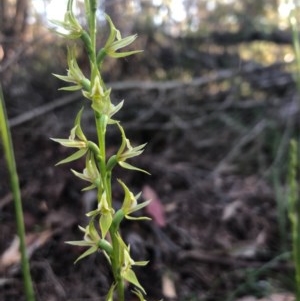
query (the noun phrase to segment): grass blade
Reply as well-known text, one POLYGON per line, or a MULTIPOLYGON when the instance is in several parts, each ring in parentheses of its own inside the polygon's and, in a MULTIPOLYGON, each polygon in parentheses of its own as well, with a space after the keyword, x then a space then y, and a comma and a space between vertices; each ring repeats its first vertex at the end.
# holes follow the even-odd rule
POLYGON ((9 173, 10 180, 10 184, 13 196, 14 201, 15 211, 17 230, 20 242, 21 263, 24 286, 26 298, 27 301, 34 301, 35 299, 33 287, 31 277, 30 271, 29 262, 26 252, 25 237, 25 230, 23 213, 19 183, 18 173, 17 172, 15 158, 11 136, 11 135, 7 120, 7 116, 1 86, 0 87, 0 137, 3 145, 4 153, 9 173))

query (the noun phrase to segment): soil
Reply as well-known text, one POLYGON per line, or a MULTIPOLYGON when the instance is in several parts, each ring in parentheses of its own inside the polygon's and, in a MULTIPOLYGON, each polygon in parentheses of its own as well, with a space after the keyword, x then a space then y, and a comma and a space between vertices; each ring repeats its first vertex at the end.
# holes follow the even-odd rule
MULTIPOLYGON (((278 130, 283 128, 278 117, 287 104, 278 102, 277 91, 270 92, 270 86, 260 93, 268 93, 269 97, 257 102, 246 99, 236 103, 226 98, 232 91, 204 94, 202 87, 196 84, 170 88, 162 86, 152 88, 134 87, 114 91, 113 99, 126 99, 124 111, 118 115, 133 145, 148 142, 146 151, 131 163, 150 172, 151 176, 135 172, 125 172, 117 168, 114 180, 114 198, 116 207, 121 206, 122 192, 115 179, 120 177, 135 192, 143 191, 143 199, 151 198, 154 202, 142 213, 152 217, 152 221, 133 222, 128 220, 122 224, 122 234, 131 247, 132 255, 136 260, 150 260, 146 267, 135 269, 147 293, 146 300, 233 300, 245 295, 260 297, 279 291, 292 290, 293 276, 292 264, 284 251, 289 250, 289 237, 287 228, 283 228, 284 235, 280 236, 278 221, 278 209, 269 170, 273 163, 270 136, 278 130), (268 126, 271 119, 278 121, 278 127, 268 126)), ((82 192, 83 184, 72 175, 69 169, 82 170, 84 162, 80 160, 68 165, 55 166, 56 162, 66 157, 70 152, 49 139, 50 137, 63 138, 68 137, 76 112, 84 103, 79 100, 12 127, 12 133, 20 180, 31 269, 37 301, 61 301, 65 300, 82 301, 103 300, 113 279, 103 254, 94 254, 74 265, 75 259, 83 252, 82 248, 71 246, 64 242, 82 239, 78 226, 86 223, 85 213, 95 206, 95 196, 93 192, 82 192)), ((25 301, 22 285, 12 197, 9 191, 5 161, 1 157, 0 164, 0 301, 25 301)), ((94 137, 93 120, 86 105, 82 126, 90 138, 94 137)), ((111 153, 117 150, 119 143, 118 131, 112 130, 108 132, 107 144, 111 153)), ((128 285, 127 290, 128 300, 135 300, 128 285)), ((291 91, 281 92, 281 100, 288 96, 291 91)), ((14 115, 12 105, 9 112, 12 120, 14 115)))

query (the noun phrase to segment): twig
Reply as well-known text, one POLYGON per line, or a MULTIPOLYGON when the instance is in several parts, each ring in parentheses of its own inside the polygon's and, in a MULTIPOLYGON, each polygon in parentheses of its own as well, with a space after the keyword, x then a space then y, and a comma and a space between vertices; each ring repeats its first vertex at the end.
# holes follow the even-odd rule
MULTIPOLYGON (((255 268, 260 268, 268 263, 264 262, 244 260, 239 258, 232 258, 223 254, 219 255, 215 255, 202 252, 199 250, 192 250, 188 251, 183 251, 179 253, 177 258, 178 260, 178 264, 183 264, 184 261, 188 261, 193 260, 202 262, 207 263, 211 263, 226 266, 233 266, 242 268, 246 268, 250 267, 255 268)), ((274 262, 269 262, 270 266, 269 267, 274 269, 285 270, 291 270, 294 268, 291 264, 278 261, 274 262)))
POLYGON ((51 102, 33 109, 9 120, 9 124, 11 128, 18 126, 33 119, 37 117, 39 117, 58 108, 68 105, 73 102, 77 100, 82 95, 79 93, 75 93, 57 99, 51 102))
MULTIPOLYGON (((260 67, 246 66, 239 70, 223 70, 207 76, 195 78, 189 81, 179 81, 177 80, 161 82, 134 81, 120 82, 113 82, 106 84, 115 91, 130 90, 146 90, 144 91, 156 90, 163 93, 168 90, 188 88, 191 87, 200 87, 210 83, 230 78, 240 74, 246 74, 271 67, 260 67)), ((43 115, 55 109, 68 105, 76 100, 80 97, 81 93, 76 93, 53 100, 51 103, 43 105, 9 120, 10 127, 16 127, 35 118, 43 115)), ((246 108, 254 106, 262 106, 263 104, 252 101, 244 102, 232 103, 227 106, 213 106, 214 110, 227 109, 230 107, 246 108)))
POLYGON ((227 164, 240 154, 241 150, 241 148, 254 139, 264 130, 267 124, 266 120, 262 119, 251 129, 247 135, 243 135, 240 139, 240 140, 236 142, 234 146, 230 151, 225 157, 226 158, 222 159, 214 170, 213 173, 215 175, 222 171, 227 164))
MULTIPOLYGON (((33 40, 26 43, 22 43, 20 44, 21 46, 17 48, 17 49, 13 54, 13 55, 6 60, 4 61, 2 65, 0 65, 0 74, 2 73, 12 65, 17 62, 22 55, 24 53, 31 47, 44 39, 45 39, 46 36, 44 34, 43 36, 41 35, 33 40)), ((0 42, 1 44, 1 40, 0 42)))

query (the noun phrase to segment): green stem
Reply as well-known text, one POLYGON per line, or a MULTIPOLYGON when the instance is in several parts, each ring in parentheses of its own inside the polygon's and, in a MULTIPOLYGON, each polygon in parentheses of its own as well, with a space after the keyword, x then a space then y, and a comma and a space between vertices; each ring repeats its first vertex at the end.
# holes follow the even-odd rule
POLYGON ((89 27, 91 40, 93 49, 96 49, 96 42, 97 28, 96 23, 97 19, 96 14, 98 1, 96 0, 90 0, 90 8, 89 23, 89 27))
POLYGON ((299 210, 298 187, 297 179, 298 163, 298 149, 296 140, 291 140, 290 145, 290 159, 288 171, 289 172, 288 177, 289 192, 288 196, 289 206, 289 217, 291 222, 292 230, 292 246, 293 260, 295 265, 296 295, 296 301, 300 301, 300 231, 299 210))
POLYGON ((121 271, 120 254, 119 250, 120 250, 119 242, 117 238, 116 234, 118 230, 116 229, 112 226, 110 230, 110 234, 112 242, 112 244, 113 254, 111 258, 112 268, 113 273, 116 284, 116 289, 118 297, 117 301, 123 301, 125 300, 124 289, 124 282, 121 276, 121 271))
POLYGON ((94 111, 96 127, 98 141, 98 145, 100 153, 100 156, 102 159, 100 163, 100 173, 103 181, 105 181, 106 175, 106 167, 105 163, 106 159, 106 151, 105 147, 106 145, 105 140, 106 128, 105 119, 104 121, 105 116, 102 114, 97 113, 99 112, 94 111))
MULTIPOLYGON (((95 118, 100 155, 102 159, 102 162, 100 162, 100 172, 102 179, 103 184, 109 206, 112 207, 111 177, 111 171, 107 171, 107 167, 105 163, 106 159, 106 151, 105 140, 107 121, 107 116, 95 112, 95 118)), ((112 242, 112 247, 113 253, 110 258, 111 258, 112 270, 116 284, 118 297, 118 301, 124 301, 124 283, 120 273, 121 264, 120 261, 120 257, 119 248, 120 250, 119 242, 117 238, 116 234, 118 230, 113 224, 110 229, 110 234, 112 242)))
MULTIPOLYGON (((106 147, 105 140, 107 121, 107 116, 95 112, 95 120, 97 132, 98 142, 98 146, 100 151, 100 155, 102 159, 99 163, 100 167, 100 173, 109 206, 112 207, 111 177, 111 171, 107 171, 106 160, 106 147)), ((124 301, 124 282, 120 274, 121 270, 120 255, 120 246, 116 234, 118 230, 113 223, 109 231, 111 237, 113 254, 110 257, 112 266, 112 270, 113 274, 116 284, 116 288, 118 296, 118 301, 124 301)))
POLYGON ((19 180, 17 171, 11 135, 7 120, 7 116, 3 97, 1 87, 0 88, 0 136, 3 143, 4 151, 7 164, 9 172, 10 179, 10 183, 14 201, 15 211, 17 230, 20 242, 21 263, 26 299, 28 301, 34 301, 35 299, 30 270, 29 262, 28 257, 26 252, 25 235, 25 230, 23 213, 20 190, 19 185, 19 180))
POLYGON ((87 32, 85 31, 83 31, 83 32, 80 38, 81 38, 82 41, 84 45, 87 52, 87 54, 89 58, 90 61, 93 61, 94 53, 94 51, 91 39, 87 32))
POLYGON ((289 19, 292 31, 292 36, 294 52, 295 52, 296 64, 296 83, 298 91, 300 91, 300 44, 298 32, 298 23, 296 15, 296 8, 294 8, 290 13, 289 19))
POLYGON ((98 53, 96 59, 98 67, 99 65, 100 67, 102 63, 107 54, 106 53, 105 49, 103 47, 98 53))
MULTIPOLYGON (((112 156, 108 159, 106 157, 106 131, 109 119, 108 112, 110 108, 105 105, 111 105, 109 93, 101 76, 101 66, 103 61, 107 54, 103 47, 97 54, 96 44, 97 28, 97 16, 96 16, 98 0, 85 0, 85 10, 88 27, 88 31, 83 31, 80 38, 84 45, 89 59, 90 67, 90 81, 86 80, 82 83, 83 89, 91 96, 92 106, 94 113, 97 136, 97 143, 89 142, 88 145, 89 151, 92 151, 95 159, 97 168, 100 174, 100 179, 97 179, 97 192, 98 200, 100 203, 105 192, 107 204, 110 208, 110 212, 113 212, 112 187, 112 170, 118 162, 117 154, 112 156), (101 86, 99 88, 99 81, 101 86)), ((124 284, 124 280, 122 276, 122 265, 127 263, 124 259, 124 251, 124 242, 120 240, 119 226, 124 216, 124 211, 121 209, 113 214, 113 219, 112 223, 108 225, 111 244, 106 241, 104 237, 97 243, 99 247, 105 251, 110 259, 111 267, 116 284, 112 286, 112 290, 116 289, 118 301, 124 301, 125 291, 124 284)), ((114 43, 115 35, 115 28, 111 28, 112 32, 107 42, 114 43)), ((73 0, 69 0, 68 10, 72 10, 72 4, 73 0)), ((121 149, 123 151, 125 147, 125 142, 122 142, 121 149)), ((100 207, 100 219, 102 218, 101 214, 105 214, 100 207)))
POLYGON ((96 15, 97 7, 97 0, 90 0, 90 4, 89 9, 90 9, 89 16, 89 31, 91 43, 91 47, 93 51, 92 56, 90 61, 91 65, 91 71, 92 87, 97 74, 100 78, 100 73, 97 65, 96 50, 96 44, 97 28, 96 24, 97 19, 96 15))

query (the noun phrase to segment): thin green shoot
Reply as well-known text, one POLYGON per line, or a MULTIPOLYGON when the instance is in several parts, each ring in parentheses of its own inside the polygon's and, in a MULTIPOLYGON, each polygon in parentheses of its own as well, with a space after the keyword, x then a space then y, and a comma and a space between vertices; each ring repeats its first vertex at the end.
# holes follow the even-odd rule
POLYGON ((289 20, 292 32, 293 47, 296 61, 296 74, 295 78, 298 92, 300 92, 300 49, 299 30, 298 32, 299 24, 297 18, 297 14, 296 3, 294 0, 294 8, 290 11, 289 20))
POLYGON ((96 41, 97 35, 97 24, 96 12, 98 5, 98 0, 85 0, 86 26, 82 27, 73 10, 73 0, 68 0, 67 10, 63 21, 53 20, 54 30, 57 34, 74 42, 67 48, 68 53, 67 58, 68 70, 67 75, 54 75, 68 85, 60 89, 71 92, 81 90, 85 102, 89 103, 94 115, 96 140, 92 141, 85 135, 81 124, 82 108, 77 114, 68 139, 62 138, 52 138, 52 140, 66 147, 75 148, 75 153, 58 162, 58 164, 65 164, 85 157, 85 167, 82 172, 71 169, 73 174, 83 180, 89 182, 85 190, 95 189, 97 193, 97 208, 85 214, 90 219, 87 225, 78 227, 83 233, 83 239, 78 241, 68 241, 67 244, 88 248, 74 261, 77 262, 98 251, 104 254, 110 266, 114 280, 106 296, 106 301, 111 301, 115 298, 119 301, 125 301, 125 283, 130 283, 135 289, 131 292, 136 295, 140 301, 145 301, 144 296, 146 292, 135 274, 133 266, 145 266, 148 261, 135 261, 130 254, 130 246, 126 244, 121 235, 120 227, 122 220, 146 220, 150 219, 144 216, 134 217, 132 213, 141 209, 148 205, 150 201, 139 202, 140 192, 136 196, 121 179, 115 179, 112 175, 114 168, 118 165, 124 169, 148 173, 144 170, 130 164, 127 160, 140 155, 144 151, 145 143, 134 147, 127 137, 121 123, 113 117, 123 106, 123 101, 116 105, 111 102, 111 89, 106 87, 102 74, 102 64, 107 57, 118 59, 141 52, 140 50, 126 51, 119 51, 133 43, 137 37, 136 33, 126 37, 121 37, 121 32, 117 29, 109 16, 105 15, 109 31, 106 42, 98 49, 96 41), (118 151, 113 155, 109 156, 107 152, 107 128, 114 126, 120 131, 121 141, 118 151), (122 207, 115 211, 112 187, 112 181, 116 180, 122 188, 124 197, 122 207), (85 54, 90 66, 89 72, 84 72, 77 63, 76 48, 80 45, 84 46, 85 54))
POLYGON ((275 193, 276 207, 277 211, 278 223, 278 227, 280 238, 280 248, 282 252, 286 252, 288 250, 287 241, 287 215, 287 208, 285 199, 285 195, 283 187, 281 186, 279 172, 279 167, 275 167, 272 174, 273 178, 273 185, 275 193))
POLYGON ((11 190, 13 195, 14 204, 17 230, 20 243, 21 263, 22 273, 24 285, 25 295, 27 301, 34 301, 35 297, 32 282, 30 271, 29 260, 26 252, 25 235, 25 230, 21 196, 19 185, 19 179, 17 171, 15 157, 11 135, 10 129, 8 123, 5 105, 1 87, 0 88, 0 139, 2 142, 6 161, 9 173, 11 190))
POLYGON ((289 188, 288 193, 288 211, 292 229, 292 250, 293 260, 295 265, 296 295, 296 301, 300 301, 300 248, 300 236, 299 209, 298 186, 297 180, 298 168, 298 148, 296 140, 292 139, 290 143, 290 148, 289 152, 290 156, 288 172, 288 184, 289 188))

